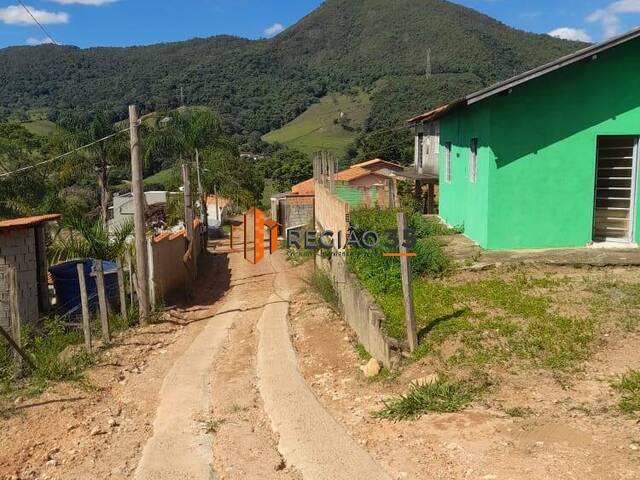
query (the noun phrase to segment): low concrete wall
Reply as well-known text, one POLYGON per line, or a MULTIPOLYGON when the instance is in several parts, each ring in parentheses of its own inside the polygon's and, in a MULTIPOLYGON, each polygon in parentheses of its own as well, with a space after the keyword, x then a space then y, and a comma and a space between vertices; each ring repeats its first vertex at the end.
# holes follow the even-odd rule
POLYGON ((375 358, 388 368, 396 368, 401 358, 401 347, 400 342, 387 336, 383 331, 384 315, 372 296, 360 283, 356 275, 348 271, 344 258, 337 256, 329 260, 316 255, 316 266, 326 273, 330 278, 337 293, 344 318, 357 335, 360 343, 364 346, 371 356, 375 358))
POLYGON ((194 229, 194 239, 192 253, 185 263, 185 257, 188 247, 188 243, 184 230, 176 233, 164 233, 148 241, 149 273, 150 293, 152 306, 156 306, 164 302, 169 302, 175 299, 180 295, 184 295, 190 283, 196 279, 198 274, 198 259, 202 250, 202 237, 201 230, 202 226, 197 220, 194 229))

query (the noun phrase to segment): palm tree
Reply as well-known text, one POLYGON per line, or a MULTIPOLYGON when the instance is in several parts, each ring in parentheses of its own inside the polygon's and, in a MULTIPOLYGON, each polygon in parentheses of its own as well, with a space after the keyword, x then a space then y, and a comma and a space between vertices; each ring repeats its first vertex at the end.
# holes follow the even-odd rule
MULTIPOLYGON (((102 223, 106 228, 108 215, 109 193, 108 168, 127 159, 129 149, 126 135, 122 134, 101 142, 97 143, 86 150, 98 173, 98 183, 100 191, 100 216, 102 223)), ((104 112, 99 112, 85 124, 80 122, 76 123, 70 136, 70 143, 75 146, 85 145, 117 133, 119 129, 109 116, 104 112)))
POLYGON ((59 225, 49 249, 49 254, 51 265, 68 260, 90 258, 109 261, 114 261, 123 257, 128 247, 127 239, 133 234, 134 228, 133 222, 128 222, 114 229, 110 232, 101 221, 91 222, 82 216, 64 218, 59 225))

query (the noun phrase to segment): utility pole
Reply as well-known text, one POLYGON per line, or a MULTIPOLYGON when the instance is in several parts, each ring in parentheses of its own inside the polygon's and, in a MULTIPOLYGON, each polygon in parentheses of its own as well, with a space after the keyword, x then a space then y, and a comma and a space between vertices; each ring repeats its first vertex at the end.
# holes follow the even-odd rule
POLYGON ((427 51, 427 62, 426 77, 429 78, 432 76, 432 72, 431 55, 431 50, 430 47, 427 51))
POLYGON ((147 325, 150 311, 148 289, 149 284, 148 280, 147 247, 145 225, 145 213, 144 206, 145 202, 143 186, 143 176, 138 133, 139 126, 138 113, 138 108, 134 105, 129 105, 129 111, 132 179, 132 191, 134 203, 134 217, 137 273, 140 321, 142 325, 147 325))
POLYGON ((182 165, 182 171, 184 190, 185 226, 189 242, 193 242, 193 220, 194 222, 193 213, 192 197, 191 186, 191 169, 187 162, 182 165))

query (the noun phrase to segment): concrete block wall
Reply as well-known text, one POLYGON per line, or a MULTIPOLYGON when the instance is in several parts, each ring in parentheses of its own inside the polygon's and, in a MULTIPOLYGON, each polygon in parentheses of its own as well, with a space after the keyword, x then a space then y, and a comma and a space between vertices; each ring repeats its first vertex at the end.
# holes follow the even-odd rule
POLYGON ((17 272, 19 293, 18 298, 20 306, 22 325, 32 324, 37 324, 39 317, 39 312, 36 246, 35 232, 33 228, 0 231, 0 325, 6 328, 10 327, 11 316, 9 306, 9 291, 7 267, 15 267, 17 272))
POLYGON ((344 258, 339 256, 333 257, 329 260, 316 255, 316 266, 328 275, 338 296, 341 309, 345 320, 357 335, 359 341, 371 356, 375 358, 386 367, 391 369, 397 367, 401 359, 402 345, 398 341, 387 336, 383 330, 385 316, 373 297, 361 284, 355 275, 348 271, 344 258))
POLYGON ((284 224, 287 228, 310 225, 312 224, 314 216, 314 201, 313 197, 287 197, 285 205, 285 215, 284 224))

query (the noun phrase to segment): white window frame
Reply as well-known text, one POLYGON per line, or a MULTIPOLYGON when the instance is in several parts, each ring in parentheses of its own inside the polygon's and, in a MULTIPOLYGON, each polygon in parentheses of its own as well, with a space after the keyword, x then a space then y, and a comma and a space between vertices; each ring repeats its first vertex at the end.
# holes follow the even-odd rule
POLYGON ((452 142, 445 142, 445 183, 451 183, 452 179, 452 167, 451 163, 452 149, 452 142))
POLYGON ((478 141, 478 137, 473 137, 470 142, 470 150, 469 179, 471 183, 477 183, 477 173, 478 141))

